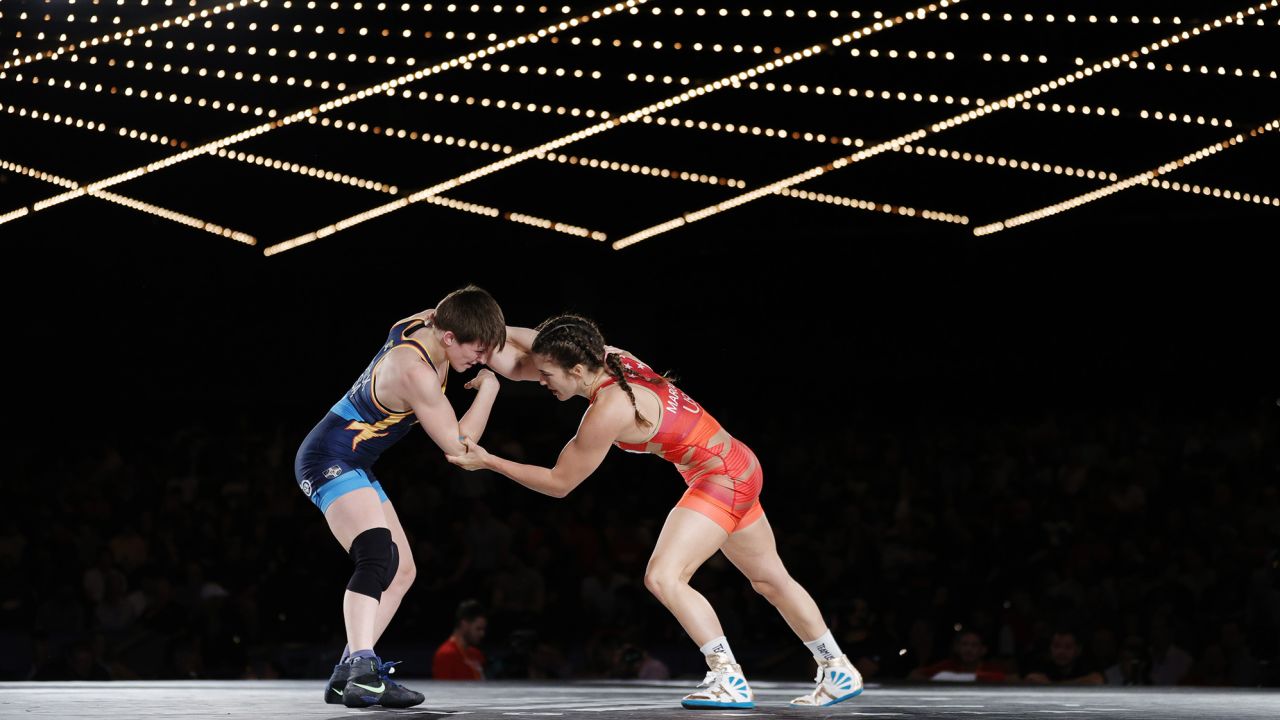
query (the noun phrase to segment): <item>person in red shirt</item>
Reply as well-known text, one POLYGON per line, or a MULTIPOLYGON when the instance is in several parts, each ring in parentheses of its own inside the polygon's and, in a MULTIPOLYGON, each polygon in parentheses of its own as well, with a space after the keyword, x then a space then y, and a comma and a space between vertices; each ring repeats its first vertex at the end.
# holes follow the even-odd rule
POLYGON ((487 619, 478 602, 474 600, 466 600, 459 605, 456 615, 456 626, 450 637, 443 642, 435 652, 432 670, 432 678, 442 680, 483 680, 485 655, 477 646, 483 640, 487 627, 487 619))
POLYGON ((917 668, 910 673, 910 679, 961 682, 1002 682, 1006 680, 1006 674, 1000 666, 985 660, 987 648, 980 634, 972 630, 963 630, 955 636, 952 649, 952 657, 930 665, 917 668))

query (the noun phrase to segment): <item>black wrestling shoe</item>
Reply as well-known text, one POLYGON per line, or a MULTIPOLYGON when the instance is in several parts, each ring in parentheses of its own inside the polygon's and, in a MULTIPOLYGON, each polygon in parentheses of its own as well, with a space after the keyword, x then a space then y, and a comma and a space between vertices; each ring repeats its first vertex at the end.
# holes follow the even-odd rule
POLYGON ((325 702, 329 704, 343 704, 344 690, 349 676, 350 666, 347 662, 341 662, 335 666, 332 674, 328 682, 325 693, 325 702))
POLYGON ((409 708, 423 703, 426 698, 423 694, 409 689, 390 679, 390 675, 394 673, 394 666, 400 664, 399 661, 383 663, 380 666, 380 675, 387 687, 378 703, 381 707, 393 708, 409 708))
POLYGON ((389 676, 394 670, 395 662, 383 663, 377 657, 355 659, 350 664, 349 676, 343 691, 343 703, 346 707, 357 708, 375 705, 391 708, 408 708, 422 703, 425 698, 422 694, 408 689, 391 680, 389 676))

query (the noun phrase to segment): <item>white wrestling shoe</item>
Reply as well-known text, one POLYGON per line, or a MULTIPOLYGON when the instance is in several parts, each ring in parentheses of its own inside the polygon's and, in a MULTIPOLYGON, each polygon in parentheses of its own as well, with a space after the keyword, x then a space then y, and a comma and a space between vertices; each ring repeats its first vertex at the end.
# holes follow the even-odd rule
POLYGON ((843 655, 830 661, 814 657, 818 664, 818 670, 815 678, 816 686, 812 692, 792 700, 790 704, 796 706, 826 707, 857 696, 863 692, 863 679, 846 656, 843 655))
POLYGON ((720 653, 711 653, 706 659, 710 669, 696 691, 684 697, 681 704, 684 708, 695 709, 747 709, 754 708, 754 695, 744 676, 740 665, 728 662, 728 657, 720 653))

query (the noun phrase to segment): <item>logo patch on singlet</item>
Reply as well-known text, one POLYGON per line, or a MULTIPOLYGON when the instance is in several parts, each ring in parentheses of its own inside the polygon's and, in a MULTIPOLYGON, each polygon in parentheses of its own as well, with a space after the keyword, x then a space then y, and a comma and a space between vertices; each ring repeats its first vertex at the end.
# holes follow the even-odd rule
POLYGON ((308 480, 302 480, 300 484, 301 489, 308 498, 312 495, 312 483, 308 480))
POLYGON ((335 465, 325 470, 323 474, 328 479, 333 479, 337 477, 342 474, 341 467, 335 465))

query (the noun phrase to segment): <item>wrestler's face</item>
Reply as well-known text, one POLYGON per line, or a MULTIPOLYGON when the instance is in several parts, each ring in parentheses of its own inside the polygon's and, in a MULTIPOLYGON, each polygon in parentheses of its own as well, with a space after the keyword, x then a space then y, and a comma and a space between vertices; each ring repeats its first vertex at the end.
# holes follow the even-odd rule
POLYGON ((444 340, 446 357, 451 367, 458 372, 466 371, 475 365, 486 363, 489 357, 489 347, 478 341, 460 343, 452 333, 446 333, 444 340))
POLYGON ((547 356, 534 354, 533 358, 535 366, 539 374, 539 383, 546 388, 559 400, 564 401, 577 394, 581 386, 581 376, 575 377, 571 370, 566 370, 562 368, 547 356))

